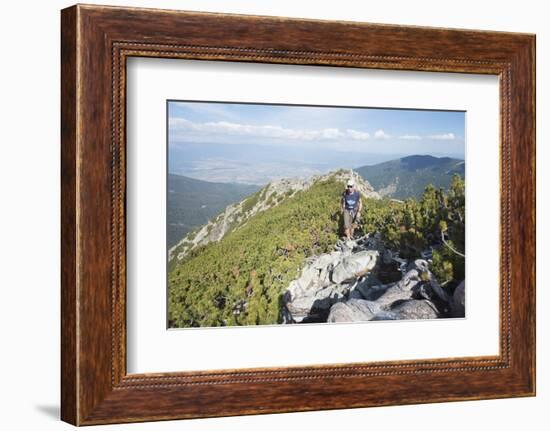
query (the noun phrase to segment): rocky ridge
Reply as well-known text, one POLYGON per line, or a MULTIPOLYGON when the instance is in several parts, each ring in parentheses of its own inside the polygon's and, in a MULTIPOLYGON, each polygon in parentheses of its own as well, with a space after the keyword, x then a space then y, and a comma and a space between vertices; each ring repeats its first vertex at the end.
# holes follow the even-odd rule
POLYGON ((237 203, 227 206, 224 211, 197 230, 193 231, 188 234, 173 247, 169 249, 169 261, 175 260, 180 261, 191 251, 196 248, 214 241, 219 241, 228 233, 244 226, 251 217, 276 206, 297 193, 308 189, 317 182, 333 178, 344 183, 352 176, 355 180, 357 189, 364 197, 369 198, 379 199, 380 195, 374 191, 373 187, 356 172, 347 170, 340 170, 323 175, 312 176, 306 179, 298 178, 289 178, 277 180, 270 183, 256 193, 237 203))

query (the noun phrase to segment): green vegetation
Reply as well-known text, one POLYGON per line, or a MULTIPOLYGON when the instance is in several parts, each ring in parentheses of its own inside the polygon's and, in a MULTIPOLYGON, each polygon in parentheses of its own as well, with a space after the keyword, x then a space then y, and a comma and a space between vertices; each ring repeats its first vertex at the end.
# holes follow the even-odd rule
POLYGON ((251 211, 254 207, 259 201, 261 194, 262 196, 265 192, 265 188, 255 193, 244 201, 242 205, 242 212, 245 213, 251 211))
POLYGON ((299 269, 307 257, 329 251, 337 240, 339 227, 338 207, 342 184, 332 179, 313 185, 309 190, 299 192, 272 209, 258 214, 249 220, 245 226, 229 233, 219 242, 207 244, 194 250, 169 272, 169 320, 172 327, 272 324, 280 321, 280 298, 287 286, 298 274, 299 269), (232 312, 246 302, 247 306, 237 315, 232 312))
MULTIPOLYGON (((168 278, 169 292, 169 327, 189 327, 275 324, 281 321, 280 315, 282 295, 291 281, 296 278, 307 257, 331 251, 341 232, 341 220, 339 208, 339 198, 344 185, 332 178, 314 184, 308 189, 286 198, 278 205, 251 218, 241 227, 228 233, 223 239, 194 249, 181 261, 171 267, 168 278)), ((440 283, 464 280, 464 258, 457 253, 464 253, 464 181, 455 174, 448 191, 428 185, 420 199, 411 198, 401 202, 388 199, 366 199, 361 219, 364 232, 379 232, 386 246, 404 258, 411 259, 419 257, 422 251, 433 248, 432 270, 440 283)))
POLYGON ((385 189, 384 195, 398 199, 405 199, 411 197, 420 198, 429 184, 446 189, 450 186, 452 178, 456 173, 464 178, 464 160, 446 157, 441 158, 425 155, 414 155, 370 166, 359 167, 355 170, 378 191, 385 189))
POLYGON ((363 227, 366 232, 380 232, 386 247, 398 252, 402 258, 411 259, 420 257, 420 252, 431 247, 433 251, 433 262, 431 266, 432 271, 440 283, 452 281, 460 281, 464 279, 464 257, 459 254, 464 254, 465 238, 465 205, 464 182, 459 175, 455 175, 452 179, 449 190, 446 194, 442 188, 436 189, 432 184, 426 187, 421 199, 410 198, 401 203, 386 198, 378 201, 369 200, 362 213, 363 227))

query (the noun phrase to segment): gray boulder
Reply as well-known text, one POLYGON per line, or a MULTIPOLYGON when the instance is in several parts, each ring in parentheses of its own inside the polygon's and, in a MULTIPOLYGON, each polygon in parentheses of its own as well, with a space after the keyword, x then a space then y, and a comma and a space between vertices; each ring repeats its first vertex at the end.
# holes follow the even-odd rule
POLYGON ((432 302, 425 300, 417 300, 413 299, 405 301, 392 305, 392 306, 390 311, 398 317, 396 318, 402 320, 425 319, 434 319, 440 316, 439 315, 438 310, 432 302))
POLYGON ((391 311, 383 310, 375 315, 371 320, 372 321, 376 321, 395 320, 399 320, 399 315, 391 311))
POLYGON ((422 260, 417 260, 409 266, 409 270, 405 274, 399 282, 383 285, 370 286, 366 285, 358 285, 357 288, 362 294, 365 299, 379 302, 384 308, 389 309, 392 303, 401 300, 407 300, 412 298, 414 289, 424 282, 422 274, 426 271, 427 263, 422 260))
POLYGON ((350 255, 343 258, 332 270, 331 280, 335 283, 340 283, 357 278, 366 274, 375 267, 379 256, 379 252, 375 250, 365 250, 350 255))
POLYGON ((454 292, 451 304, 452 304, 452 311, 453 317, 465 317, 465 281, 462 281, 456 288, 454 292))
POLYGON ((349 289, 349 285, 338 285, 333 283, 330 279, 330 273, 333 266, 339 262, 343 255, 341 251, 333 251, 335 252, 323 254, 314 259, 309 261, 303 269, 299 277, 291 282, 283 296, 284 307, 283 310, 283 320, 287 323, 297 323, 301 322, 315 310, 328 310, 333 303, 343 300, 349 289))
POLYGON ((344 300, 349 287, 345 285, 330 285, 316 289, 312 288, 301 291, 293 290, 291 286, 285 293, 283 299, 285 304, 285 308, 283 315, 285 323, 300 323, 310 315, 321 312, 324 310, 328 311, 332 305, 340 301, 344 300))
POLYGON ((428 289, 435 297, 443 296, 444 293, 428 269, 428 264, 425 260, 419 259, 408 265, 407 271, 398 282, 387 284, 372 284, 375 277, 370 274, 360 279, 348 295, 348 300, 339 302, 331 307, 328 322, 346 322, 368 320, 396 320, 431 319, 440 316, 437 307, 430 301, 426 299, 414 299, 414 296, 428 289))
POLYGON ((326 253, 309 260, 303 268, 299 277, 291 282, 283 296, 284 307, 282 311, 284 323, 299 323, 313 316, 326 318, 332 305, 338 302, 348 299, 348 294, 358 282, 357 278, 366 274, 376 266, 379 251, 367 250, 361 250, 359 241, 347 241, 341 245, 339 249, 330 253, 326 253))
POLYGON ((327 322, 331 323, 342 322, 348 322, 367 321, 372 319, 377 313, 381 311, 381 306, 375 302, 359 299, 351 299, 345 302, 340 302, 335 304, 331 307, 327 322))

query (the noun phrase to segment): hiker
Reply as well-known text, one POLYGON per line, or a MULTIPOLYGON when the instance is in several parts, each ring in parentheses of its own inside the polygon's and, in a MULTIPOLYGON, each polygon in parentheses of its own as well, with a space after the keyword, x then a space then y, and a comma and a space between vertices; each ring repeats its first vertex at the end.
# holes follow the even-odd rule
POLYGON ((350 178, 347 182, 346 188, 342 195, 341 202, 341 206, 344 222, 344 232, 347 240, 353 239, 354 230, 356 226, 356 221, 359 220, 362 207, 360 192, 355 189, 355 182, 353 178, 350 178))

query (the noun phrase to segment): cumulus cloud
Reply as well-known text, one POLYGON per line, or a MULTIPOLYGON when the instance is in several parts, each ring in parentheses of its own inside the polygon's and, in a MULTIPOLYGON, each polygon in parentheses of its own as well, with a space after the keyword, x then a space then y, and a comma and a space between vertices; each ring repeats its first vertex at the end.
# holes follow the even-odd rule
POLYGON ((365 140, 370 138, 370 134, 367 132, 363 132, 351 129, 347 129, 346 131, 348 136, 353 139, 356 140, 365 140))
POLYGON ((378 139, 389 139, 391 136, 384 131, 385 130, 379 129, 374 133, 374 137, 378 139))
POLYGON ((399 139, 406 140, 421 140, 422 138, 421 136, 417 135, 403 135, 399 136, 399 139))
POLYGON ((169 119, 170 131, 176 135, 189 132, 230 135, 272 138, 278 138, 309 141, 318 140, 334 140, 341 139, 364 140, 369 139, 369 133, 351 129, 347 129, 343 131, 337 128, 327 128, 316 130, 294 129, 271 125, 255 125, 243 124, 225 121, 197 123, 180 117, 173 117, 169 119))
POLYGON ((443 134, 438 134, 429 136, 429 138, 436 140, 455 140, 456 138, 454 134, 455 133, 445 133, 443 134))

